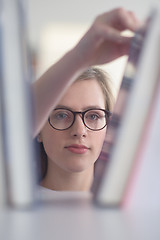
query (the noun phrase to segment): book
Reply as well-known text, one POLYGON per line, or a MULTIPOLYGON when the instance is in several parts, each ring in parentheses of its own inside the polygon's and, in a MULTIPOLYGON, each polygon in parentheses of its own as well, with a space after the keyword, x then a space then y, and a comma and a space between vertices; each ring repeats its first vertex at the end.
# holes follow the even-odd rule
POLYGON ((102 151, 102 153, 96 164, 95 177, 92 188, 94 201, 101 206, 121 206, 128 179, 131 173, 133 164, 135 160, 135 156, 142 134, 144 125, 147 120, 149 110, 152 100, 155 88, 158 80, 160 56, 159 53, 159 40, 160 8, 156 6, 147 19, 144 27, 136 33, 132 43, 126 68, 124 75, 111 120, 108 127, 106 137, 102 151), (125 90, 124 85, 126 78, 129 85, 129 90, 125 90), (139 51, 135 46, 139 45, 139 51))
POLYGON ((2 80, 3 76, 2 71, 2 15, 1 13, 2 9, 2 5, 0 1, 0 3, 0 37, 0 208, 4 206, 6 202, 6 190, 5 173, 4 161, 3 146, 3 123, 2 125, 3 119, 3 104, 2 93, 3 95, 2 88, 2 80))
MULTIPOLYGON (((2 108, 2 104, 1 91, 2 87, 1 89, 1 82, 0 84, 0 208, 6 205, 6 176, 4 162, 3 141, 3 130, 2 117, 1 117, 3 113, 2 108)), ((2 79, 2 76, 0 71, 0 79, 2 79)))
POLYGON ((128 61, 122 81, 119 92, 117 100, 112 114, 112 118, 109 124, 107 131, 107 133, 103 146, 100 156, 96 164, 95 168, 96 168, 95 172, 94 183, 92 187, 92 191, 96 194, 102 181, 102 177, 100 176, 104 173, 108 163, 111 156, 112 149, 115 143, 118 132, 125 110, 132 86, 133 85, 134 77, 136 71, 136 67, 138 63, 142 42, 143 44, 144 33, 141 31, 136 33, 132 41, 129 56, 128 61))
POLYGON ((4 125, 4 150, 5 166, 7 174, 7 200, 10 205, 16 207, 25 207, 32 206, 35 201, 35 190, 36 184, 35 159, 34 148, 32 140, 32 100, 30 88, 30 64, 28 56, 27 35, 26 28, 25 13, 22 1, 14 0, 4 0, 3 5, 2 43, 3 49, 2 55, 3 57, 3 84, 2 84, 4 112, 3 111, 4 125))
POLYGON ((123 208, 132 210, 133 211, 136 209, 140 210, 159 209, 160 205, 160 190, 159 192, 160 184, 160 176, 159 172, 160 168, 160 149, 159 145, 160 137, 159 125, 160 121, 160 74, 159 79, 156 88, 154 92, 154 96, 149 111, 149 116, 145 124, 143 131, 143 135, 141 140, 136 154, 136 158, 131 175, 129 179, 122 204, 123 208))

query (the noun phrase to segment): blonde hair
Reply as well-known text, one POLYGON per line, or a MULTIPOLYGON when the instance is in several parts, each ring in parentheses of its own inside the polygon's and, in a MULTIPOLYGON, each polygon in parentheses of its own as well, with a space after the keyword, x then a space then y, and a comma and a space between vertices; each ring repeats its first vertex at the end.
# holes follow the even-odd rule
POLYGON ((105 105, 106 110, 110 111, 110 113, 113 109, 113 108, 115 101, 115 97, 114 97, 111 85, 112 83, 111 78, 108 73, 103 70, 103 69, 96 67, 89 67, 80 75, 78 77, 76 80, 76 81, 80 80, 84 80, 95 79, 99 84, 101 88, 104 95, 105 101, 105 105))

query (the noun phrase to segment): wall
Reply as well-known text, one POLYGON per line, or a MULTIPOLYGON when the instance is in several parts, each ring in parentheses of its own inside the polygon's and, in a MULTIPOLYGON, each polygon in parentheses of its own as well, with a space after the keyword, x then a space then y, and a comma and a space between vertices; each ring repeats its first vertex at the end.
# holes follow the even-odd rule
MULTIPOLYGON (((134 11, 140 20, 144 20, 153 5, 153 1, 149 0, 142 1, 138 0, 119 0, 117 5, 117 0, 108 1, 106 0, 99 0, 98 2, 91 0, 83 0, 79 1, 73 0, 62 1, 52 0, 28 0, 28 6, 27 10, 28 16, 28 20, 29 40, 32 47, 36 52, 37 56, 37 77, 42 74, 45 70, 59 58, 69 49, 75 44, 93 21, 95 17, 99 14, 117 7, 121 6, 127 9, 134 11)), ((110 74, 114 80, 115 87, 115 91, 117 91, 124 71, 127 58, 122 58, 109 64, 103 66, 110 74)))
POLYGON ((63 22, 91 23, 97 14, 107 11, 116 7, 121 6, 134 11, 140 19, 143 19, 146 15, 153 4, 154 0, 147 0, 143 1, 139 0, 119 0, 117 5, 117 0, 110 0, 112 1, 102 0, 97 1, 89 0, 80 0, 82 1, 70 0, 65 1, 63 0, 28 0, 28 11, 30 30, 30 36, 31 40, 35 43, 35 41, 39 38, 39 34, 42 28, 48 23, 53 22, 53 23, 58 22, 63 22))

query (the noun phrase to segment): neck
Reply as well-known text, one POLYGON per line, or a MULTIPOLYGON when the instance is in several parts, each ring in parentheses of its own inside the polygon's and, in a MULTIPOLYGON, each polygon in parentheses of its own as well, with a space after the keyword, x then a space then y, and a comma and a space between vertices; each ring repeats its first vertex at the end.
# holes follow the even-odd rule
POLYGON ((93 179, 94 166, 92 166, 85 170, 80 172, 72 172, 66 171, 60 168, 52 162, 48 161, 48 169, 46 177, 42 180, 41 185, 42 186, 49 189, 57 191, 90 191, 93 179))

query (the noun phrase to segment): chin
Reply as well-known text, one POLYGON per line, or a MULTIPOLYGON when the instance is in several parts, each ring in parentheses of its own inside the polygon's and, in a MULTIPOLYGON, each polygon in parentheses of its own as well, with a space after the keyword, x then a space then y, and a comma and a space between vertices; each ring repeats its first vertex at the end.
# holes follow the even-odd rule
POLYGON ((84 157, 86 158, 83 157, 79 158, 75 157, 77 158, 67 159, 66 157, 66 160, 63 166, 66 171, 72 173, 80 173, 88 171, 93 171, 94 165, 95 161, 94 163, 93 158, 90 158, 86 157, 88 158, 84 157))
POLYGON ((86 171, 90 171, 88 170, 93 169, 94 166, 92 165, 77 164, 74 166, 75 165, 69 166, 66 167, 66 168, 68 172, 73 173, 81 173, 86 171))

